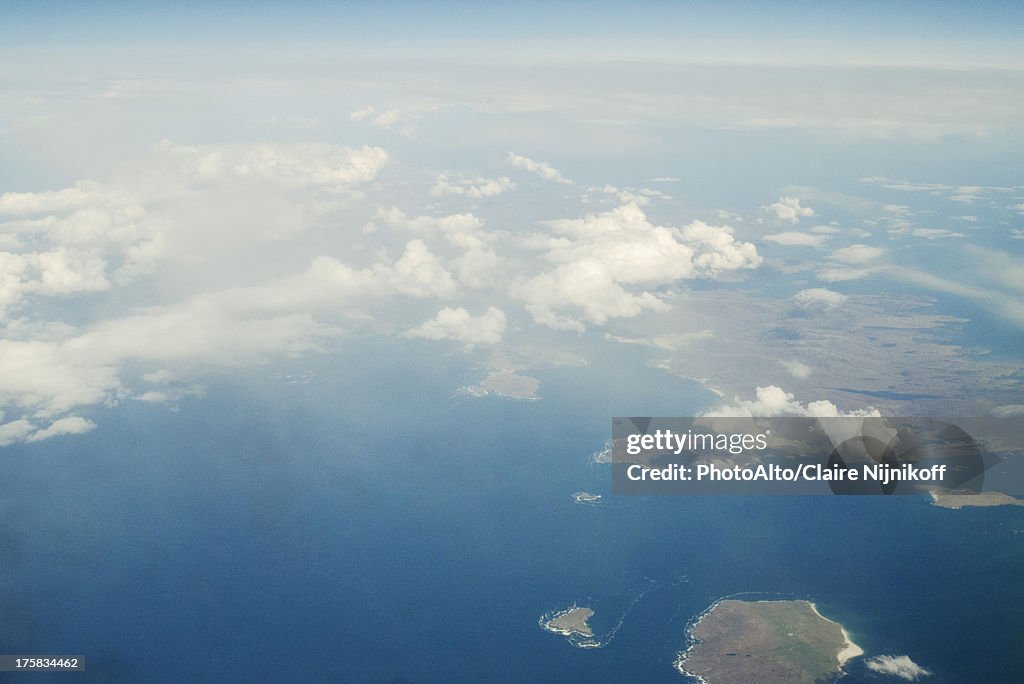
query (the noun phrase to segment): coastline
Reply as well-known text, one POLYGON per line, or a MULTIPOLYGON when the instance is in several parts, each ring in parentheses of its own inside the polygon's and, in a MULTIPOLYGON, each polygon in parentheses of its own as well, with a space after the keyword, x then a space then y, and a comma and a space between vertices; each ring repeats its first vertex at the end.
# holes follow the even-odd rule
POLYGON ((807 601, 816 615, 820 618, 826 621, 839 626, 845 642, 844 647, 837 655, 838 662, 840 669, 851 659, 863 655, 864 651, 856 644, 851 640, 844 626, 822 615, 814 602, 807 601))
POLYGON ((690 671, 685 668, 685 664, 688 654, 700 641, 693 636, 693 632, 703 619, 709 614, 723 601, 730 597, 726 596, 718 599, 691 620, 684 630, 684 635, 687 641, 686 647, 681 651, 677 653, 677 657, 673 663, 673 667, 682 675, 696 680, 701 684, 710 684, 700 675, 690 671))

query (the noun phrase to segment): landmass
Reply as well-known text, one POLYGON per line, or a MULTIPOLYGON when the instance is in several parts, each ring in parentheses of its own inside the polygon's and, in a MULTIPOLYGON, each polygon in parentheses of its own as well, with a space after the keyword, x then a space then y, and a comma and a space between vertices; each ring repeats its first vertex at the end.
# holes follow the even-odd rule
POLYGON ((602 495, 593 494, 581 491, 575 493, 572 495, 575 502, 579 504, 594 504, 599 503, 602 499, 602 495))
POLYGON ((834 681, 843 675, 843 666, 848 659, 864 654, 862 650, 850 640, 843 627, 821 615, 814 604, 806 600, 786 601, 764 601, 720 600, 697 619, 686 632, 693 644, 676 659, 675 666, 679 673, 693 677, 706 684, 783 683, 834 681))
POLYGON ((464 388, 465 392, 474 396, 481 397, 489 395, 496 395, 509 398, 534 400, 538 398, 537 391, 540 385, 540 381, 532 377, 505 371, 491 372, 480 384, 464 388))
POLYGON ((1008 505, 1019 506, 1024 506, 1024 500, 999 492, 986 492, 966 494, 948 493, 933 489, 928 491, 931 496, 933 505, 951 509, 959 509, 966 506, 985 507, 1008 505))

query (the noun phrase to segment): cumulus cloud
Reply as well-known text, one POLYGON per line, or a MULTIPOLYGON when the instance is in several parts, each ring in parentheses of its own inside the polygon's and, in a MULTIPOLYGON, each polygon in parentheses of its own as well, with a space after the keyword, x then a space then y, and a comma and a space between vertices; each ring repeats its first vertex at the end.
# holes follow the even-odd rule
POLYGON ((782 196, 778 202, 763 207, 764 211, 775 216, 779 221, 787 221, 794 224, 799 222, 800 218, 816 216, 814 210, 808 207, 801 206, 799 198, 782 196))
POLYGON ((647 188, 621 188, 608 184, 602 187, 591 187, 587 188, 588 192, 598 192, 604 195, 612 196, 618 200, 621 204, 632 203, 642 206, 649 204, 651 199, 672 200, 671 196, 660 191, 647 188))
POLYGON ((69 435, 82 434, 92 430, 97 426, 92 421, 76 416, 71 416, 54 420, 47 428, 37 430, 27 437, 25 441, 30 442, 35 442, 44 440, 63 435, 69 435))
MULTIPOLYGON (((328 256, 317 257, 306 271, 253 286, 233 288, 196 296, 172 305, 152 307, 76 329, 65 326, 37 339, 0 339, 0 406, 12 407, 31 417, 59 419, 77 407, 116 402, 131 395, 122 378, 122 369, 130 362, 155 368, 144 374, 144 381, 165 384, 175 379, 167 369, 168 364, 237 366, 261 362, 272 356, 323 349, 339 336, 340 330, 320 319, 340 307, 352 316, 363 306, 396 295, 419 299, 448 297, 456 291, 455 279, 421 240, 410 240, 398 259, 380 261, 358 270, 328 256)), ((4 431, 5 439, 26 438, 22 423, 15 422, 4 431)), ((84 424, 76 421, 55 424, 51 433, 82 428, 84 424)), ((144 400, 160 399, 156 395, 143 393, 144 400)))
POLYGON ((860 409, 845 413, 841 412, 835 404, 826 400, 814 401, 804 404, 796 400, 793 395, 774 385, 764 387, 756 387, 754 400, 744 400, 736 396, 732 403, 719 405, 703 415, 713 417, 762 417, 795 416, 823 418, 828 417, 862 417, 881 416, 877 410, 864 410, 860 409))
POLYGON ((284 144, 272 143, 188 146, 164 141, 151 150, 144 166, 108 185, 84 179, 65 189, 39 192, 11 192, 0 195, 0 321, 26 306, 36 297, 54 297, 107 291, 157 272, 162 263, 175 255, 193 261, 198 253, 212 260, 211 241, 232 252, 249 247, 255 232, 249 221, 238 226, 246 231, 226 240, 222 218, 250 210, 268 230, 281 232, 289 221, 301 225, 304 219, 302 201, 317 202, 317 197, 350 196, 358 186, 374 179, 389 159, 384 149, 372 147, 353 149, 327 144, 284 144), (263 205, 278 208, 279 216, 262 216, 263 205))
POLYGON ((871 263, 878 261, 885 253, 884 249, 863 244, 857 244, 834 250, 830 255, 831 263, 818 270, 816 274, 818 278, 826 282, 841 282, 861 279, 877 273, 881 267, 871 263))
POLYGON ((374 113, 376 109, 372 106, 367 106, 365 108, 351 112, 349 119, 354 122, 362 122, 368 120, 374 113))
POLYGON ((450 340, 458 342, 468 347, 497 344, 501 341, 506 325, 506 315, 499 309, 490 306, 482 316, 474 317, 464 308, 453 308, 445 307, 434 318, 413 329, 406 331, 405 336, 437 340, 450 340))
POLYGON ((11 192, 0 194, 0 215, 19 216, 41 214, 62 213, 107 203, 112 194, 110 190, 95 182, 89 181, 79 181, 72 187, 55 191, 33 192, 11 192))
POLYGON ((798 379, 808 379, 811 374, 812 370, 809 366, 799 361, 793 360, 791 361, 782 361, 782 364, 787 371, 794 377, 798 379))
POLYGON ((790 246, 808 246, 817 247, 822 245, 828 239, 828 235, 816 235, 794 231, 773 234, 764 236, 763 240, 774 242, 781 245, 790 246))
POLYGON ((472 247, 453 261, 459 283, 464 286, 472 288, 481 288, 493 285, 496 279, 500 277, 504 269, 505 260, 490 248, 472 247))
POLYGON ((874 261, 884 254, 884 249, 863 244, 856 244, 850 246, 838 249, 831 253, 830 258, 836 261, 847 264, 862 264, 874 261))
POLYGON ((35 429, 31 422, 25 419, 21 419, 2 424, 0 424, 0 447, 7 446, 25 440, 35 429))
POLYGON ((915 663, 906 655, 895 656, 889 655, 880 655, 865 660, 865 665, 872 671, 897 677, 909 681, 917 681, 920 677, 931 676, 932 672, 915 663))
POLYGON ((686 278, 713 277, 724 272, 757 267, 762 261, 753 244, 736 241, 728 227, 714 227, 697 220, 680 229, 651 224, 641 208, 632 202, 607 212, 588 215, 581 219, 568 219, 545 222, 554 234, 533 237, 528 245, 543 252, 543 258, 555 268, 513 286, 513 294, 523 300, 536 321, 549 327, 582 331, 585 321, 601 325, 611 318, 633 317, 646 310, 664 310, 665 304, 652 289, 686 278))
POLYGON ((70 249, 62 247, 48 251, 18 254, 9 252, 0 252, 0 321, 4 318, 8 310, 20 304, 24 298, 30 295, 55 296, 89 292, 99 292, 110 288, 110 283, 106 276, 106 261, 94 251, 70 249))
POLYGON ((455 214, 438 217, 424 216, 410 217, 396 207, 381 209, 374 215, 374 221, 366 227, 370 232, 376 229, 378 224, 427 236, 441 235, 452 244, 467 249, 481 248, 494 240, 494 236, 482 230, 485 223, 472 213, 455 214))
POLYGON ((395 130, 401 134, 408 136, 415 132, 415 124, 411 122, 408 113, 404 113, 396 109, 378 110, 372 106, 367 107, 351 112, 349 118, 352 122, 366 124, 383 129, 395 130))
POLYGON ((503 176, 493 179, 480 176, 474 176, 467 178, 456 178, 446 173, 438 174, 435 184, 429 192, 434 196, 453 195, 459 195, 471 198, 478 198, 495 196, 516 188, 516 184, 507 177, 503 176))
POLYGON ((600 325, 606 323, 609 318, 625 318, 637 316, 646 309, 664 311, 669 307, 651 292, 631 293, 615 281, 614 275, 605 263, 595 259, 581 259, 559 266, 553 270, 537 276, 514 288, 514 293, 527 302, 526 307, 537 323, 553 328, 581 332, 586 328, 577 315, 561 314, 559 310, 570 309, 579 312, 586 321, 600 325))
POLYGON ((939 229, 920 228, 912 230, 911 234, 916 237, 922 237, 930 240, 935 239, 958 237, 966 237, 965 233, 956 232, 945 229, 939 229))
POLYGON ((561 184, 572 185, 573 181, 563 176, 560 171, 551 166, 548 162, 538 162, 523 156, 518 155, 514 153, 509 153, 508 158, 508 162, 513 166, 533 173, 548 181, 561 184))
POLYGON ((0 217, 7 215, 15 218, 0 222, 0 235, 5 236, 0 253, 0 321, 34 296, 63 296, 111 289, 112 281, 127 282, 150 269, 147 262, 159 257, 154 246, 159 239, 139 200, 128 193, 117 191, 94 182, 83 181, 62 190, 33 193, 6 193, 0 196, 0 217))
POLYGON ((794 295, 794 299, 800 307, 809 310, 829 310, 839 306, 847 300, 847 296, 837 292, 824 288, 810 288, 798 292, 794 295))
POLYGON ((160 152, 170 157, 175 163, 179 171, 199 180, 211 181, 225 179, 236 179, 254 181, 269 181, 293 187, 341 187, 371 181, 388 162, 388 154, 383 148, 367 146, 355 149, 324 143, 269 143, 226 145, 179 145, 165 140, 159 147, 160 152))

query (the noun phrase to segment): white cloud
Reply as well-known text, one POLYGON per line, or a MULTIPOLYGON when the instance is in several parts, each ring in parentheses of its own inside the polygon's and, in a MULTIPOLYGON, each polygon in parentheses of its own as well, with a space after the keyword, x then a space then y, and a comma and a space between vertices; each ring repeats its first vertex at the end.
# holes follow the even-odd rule
POLYGON ((847 296, 837 292, 824 288, 810 288, 798 292, 794 295, 794 299, 802 308, 810 310, 828 310, 839 306, 847 300, 847 296))
POLYGON ((671 200, 672 197, 660 191, 647 188, 621 188, 608 184, 602 187, 588 187, 586 191, 600 193, 607 196, 614 196, 620 204, 634 203, 642 207, 649 204, 652 198, 663 200, 671 200))
MULTIPOLYGON (((467 249, 479 249, 494 240, 494 236, 482 230, 484 222, 472 213, 455 214, 439 217, 422 216, 410 217, 396 207, 381 209, 374 215, 374 220, 390 227, 405 230, 425 236, 441 235, 451 244, 467 249)), ((372 232, 377 226, 372 222, 368 227, 372 232)))
POLYGON ((805 380, 809 378, 813 370, 809 366, 799 361, 793 360, 791 361, 782 361, 782 364, 789 374, 798 379, 805 380))
POLYGON ((373 270, 379 282, 377 296, 387 295, 389 286, 394 293, 409 295, 417 298, 438 297, 444 298, 452 296, 456 290, 456 282, 437 256, 432 253, 422 240, 412 240, 406 244, 405 253, 392 265, 376 264, 373 270), (384 285, 386 289, 381 289, 379 285, 384 285))
POLYGON ((913 236, 925 238, 930 240, 934 239, 958 237, 966 237, 965 234, 944 229, 916 228, 911 233, 913 236))
POLYGON ((36 442, 52 438, 57 436, 82 434, 92 430, 97 426, 92 421, 76 416, 72 416, 54 420, 47 428, 36 431, 26 438, 25 441, 30 442, 36 442))
POLYGON ((396 130, 403 135, 410 136, 415 130, 415 125, 411 123, 408 114, 395 109, 381 111, 372 106, 367 107, 351 112, 349 116, 350 120, 356 123, 363 123, 380 128, 396 130))
POLYGON ((22 441, 32 433, 35 428, 32 423, 25 419, 20 419, 4 424, 0 424, 0 447, 7 446, 22 441))
POLYGON ((0 214, 16 216, 42 214, 62 213, 106 203, 110 197, 110 191, 98 183, 87 181, 79 181, 73 187, 55 191, 35 192, 12 192, 0 194, 0 214))
POLYGON ((175 378, 174 374, 170 371, 166 369, 161 369, 159 370, 143 374, 142 379, 147 382, 157 384, 167 384, 173 382, 175 378))
POLYGON ((360 122, 364 121, 373 115, 375 111, 375 107, 369 106, 362 109, 354 111, 350 114, 350 120, 356 122, 360 122))
POLYGON ((802 404, 793 395, 776 386, 764 387, 756 387, 754 400, 745 400, 735 397, 732 404, 721 404, 703 415, 714 417, 764 417, 787 416, 822 417, 837 417, 844 416, 857 417, 880 416, 877 410, 865 410, 859 409, 846 413, 840 412, 836 405, 826 399, 802 404))
POLYGON ((18 254, 0 251, 0 321, 4 318, 6 310, 19 304, 28 295, 56 296, 87 292, 97 292, 109 289, 111 285, 106 276, 106 261, 93 250, 88 251, 61 247, 50 251, 18 254))
POLYGON ((816 216, 814 210, 808 207, 802 207, 799 198, 782 196, 778 202, 763 207, 763 210, 774 215, 779 221, 787 221, 793 223, 798 223, 800 218, 816 216))
MULTIPOLYGON (((382 260, 364 269, 354 269, 331 257, 318 257, 305 272, 248 287, 232 288, 191 298, 174 305, 147 308, 123 317, 97 322, 78 330, 65 326, 39 339, 0 339, 0 406, 13 407, 37 417, 54 418, 81 406, 115 402, 130 395, 120 374, 127 362, 155 365, 157 369, 144 374, 144 381, 165 384, 174 378, 167 366, 219 365, 232 367, 261 362, 274 355, 299 353, 322 349, 338 337, 341 331, 317 318, 339 310, 356 316, 362 307, 398 294, 418 299, 450 296, 456 291, 456 281, 421 240, 411 240, 397 261, 382 260)), ((53 430, 70 428, 74 423, 61 423, 53 430)), ((179 397, 196 389, 175 390, 179 397)))
POLYGON ((0 405, 13 406, 45 416, 66 412, 77 406, 95 404, 117 396, 121 387, 116 368, 99 360, 91 361, 70 358, 59 342, 38 340, 16 340, 0 339, 0 405))
POLYGON ((355 149, 324 143, 268 143, 229 145, 209 145, 187 146, 165 141, 159 145, 159 151, 174 161, 178 171, 196 180, 211 181, 230 179, 253 181, 270 181, 292 187, 311 187, 336 188, 372 181, 389 160, 388 154, 383 148, 366 146, 355 149))
POLYGON ((455 267, 459 283, 469 288, 481 288, 493 285, 501 277, 506 261, 491 249, 473 247, 455 259, 453 263, 455 267))
POLYGON ((736 241, 729 228, 711 226, 697 220, 682 228, 652 225, 638 204, 629 203, 607 212, 588 215, 581 219, 569 219, 545 222, 554 234, 549 236, 532 236, 527 245, 544 251, 543 258, 555 268, 513 286, 513 294, 524 301, 536 322, 555 328, 583 331, 583 320, 602 325, 610 318, 633 317, 646 310, 665 309, 661 297, 649 290, 684 278, 713 277, 723 272, 757 267, 762 261, 753 244, 736 241))
POLYGON ((771 241, 781 245, 792 246, 810 246, 814 247, 821 246, 828 239, 828 235, 815 235, 794 231, 780 233, 767 235, 761 239, 771 241))
POLYGON ((584 319, 595 324, 605 324, 609 318, 635 317, 645 310, 666 310, 667 306, 656 296, 650 292, 630 293, 617 282, 606 264, 594 259, 579 259, 533 278, 515 288, 515 294, 527 302, 526 307, 537 323, 556 329, 583 331, 586 326, 574 315, 560 314, 559 310, 570 309, 579 311, 584 319))
POLYGON ((880 655, 865 660, 865 665, 872 671, 897 677, 909 681, 916 681, 921 677, 933 675, 932 672, 915 663, 906 655, 895 656, 889 655, 880 655))
POLYGON ((438 175, 434 186, 429 192, 436 196, 449 195, 459 195, 471 198, 478 198, 495 196, 516 188, 516 184, 507 177, 503 176, 493 179, 480 176, 475 176, 468 178, 452 178, 449 174, 443 173, 438 175))
POLYGON ((29 193, 8 193, 0 196, 0 213, 20 217, 0 223, 0 229, 7 251, 0 251, 0 320, 34 296, 63 296, 86 292, 99 292, 112 288, 111 280, 126 282, 149 269, 159 257, 160 248, 154 249, 155 241, 154 227, 140 201, 130 193, 114 190, 91 181, 81 181, 73 187, 51 192, 29 193))
POLYGON ((485 313, 478 317, 472 317, 465 308, 451 308, 445 307, 431 320, 406 332, 405 336, 439 340, 450 340, 458 342, 468 347, 479 345, 492 345, 500 342, 506 328, 506 315, 499 309, 490 306, 485 313))
POLYGON ((862 244, 857 244, 835 250, 831 255, 831 259, 847 264, 863 264, 876 260, 884 254, 883 249, 862 244))
POLYGON ((386 128, 394 125, 399 119, 399 112, 396 110, 387 110, 380 113, 372 119, 371 123, 374 125, 386 128))
POLYGON ((877 268, 854 268, 843 266, 834 266, 821 269, 816 274, 819 279, 829 283, 840 282, 862 279, 878 272, 877 268))
POLYGON ((273 143, 187 146, 165 141, 149 151, 143 163, 122 173, 112 185, 83 180, 68 188, 45 192, 0 194, 0 201, 0 321, 28 306, 35 297, 54 297, 107 291, 157 272, 169 259, 181 259, 191 271, 199 260, 229 260, 239 252, 251 249, 254 238, 291 236, 290 226, 301 228, 324 207, 330 206, 336 196, 354 197, 358 186, 374 179, 389 159, 384 149, 369 147, 353 149, 327 144, 283 144, 273 143), (254 230, 253 221, 265 232, 254 230), (304 202, 313 207, 307 214, 304 202))
POLYGON ((508 162, 517 168, 523 169, 537 175, 546 180, 561 184, 572 185, 573 181, 565 177, 556 169, 547 162, 538 162, 523 156, 518 155, 514 153, 509 153, 508 158, 508 162))

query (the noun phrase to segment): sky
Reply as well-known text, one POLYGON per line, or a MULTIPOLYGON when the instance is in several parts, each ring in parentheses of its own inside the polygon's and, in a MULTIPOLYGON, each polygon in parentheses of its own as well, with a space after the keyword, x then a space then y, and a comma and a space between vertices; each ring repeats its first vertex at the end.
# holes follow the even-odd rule
POLYGON ((743 2, 520 2, 499 4, 463 2, 393 2, 383 3, 277 2, 149 3, 141 8, 132 3, 7 2, 7 19, 0 35, 15 45, 165 45, 220 48, 246 43, 335 48, 339 45, 403 54, 403 46, 428 47, 439 54, 479 51, 526 59, 531 53, 575 59, 652 57, 762 62, 767 58, 798 62, 836 61, 904 63, 911 62, 1021 66, 1019 27, 1024 12, 1013 2, 872 2, 850 3, 787 2, 771 3, 743 2))
POLYGON ((827 414, 843 411, 1020 411, 1020 332, 1024 324, 1024 184, 1022 180, 1024 87, 1019 5, 1007 3, 687 4, 522 3, 505 5, 392 3, 382 9, 351 5, 217 4, 132 7, 126 4, 7 3, 0 21, 0 444, 43 441, 90 431, 131 401, 176 405, 201 398, 220 373, 272 372, 275 360, 330 354, 351 339, 393 338, 462 357, 480 381, 454 390, 482 397, 544 399, 536 369, 586 365, 606 347, 702 384, 712 405, 757 413, 827 414))

